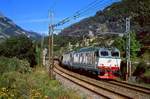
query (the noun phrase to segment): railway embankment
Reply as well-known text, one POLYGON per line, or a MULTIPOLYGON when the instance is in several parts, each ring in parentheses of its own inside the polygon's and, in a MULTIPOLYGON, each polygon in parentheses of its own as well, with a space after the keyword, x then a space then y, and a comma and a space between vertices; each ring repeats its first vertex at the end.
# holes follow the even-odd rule
MULTIPOLYGON (((138 86, 140 85, 131 84, 126 82, 116 81, 107 81, 97 80, 81 75, 78 74, 67 70, 62 68, 58 66, 57 65, 54 69, 54 71, 58 80, 63 83, 63 84, 67 86, 71 86, 75 84, 78 85, 80 87, 85 88, 85 89, 94 93, 93 96, 94 97, 96 93, 97 98, 98 97, 106 98, 121 99, 131 99, 129 98, 136 99, 149 99, 150 97, 150 89, 146 87, 138 86), (68 80, 74 84, 71 84, 67 82, 67 84, 65 84, 66 81, 63 81, 64 77, 68 82, 68 80)), ((87 95, 92 96, 91 94, 87 93, 86 93, 87 95)), ((77 88, 76 86, 75 88, 77 88)), ((85 90, 84 92, 86 92, 85 90)))

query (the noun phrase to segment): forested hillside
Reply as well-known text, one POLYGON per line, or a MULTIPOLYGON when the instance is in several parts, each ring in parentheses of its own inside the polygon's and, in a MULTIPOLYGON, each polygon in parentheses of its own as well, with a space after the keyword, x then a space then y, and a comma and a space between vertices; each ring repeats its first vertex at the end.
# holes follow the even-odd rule
POLYGON ((124 33, 125 31, 125 18, 130 17, 131 17, 131 30, 137 32, 135 33, 146 32, 150 33, 150 28, 149 30, 150 24, 150 0, 120 0, 122 1, 113 4, 106 8, 102 11, 98 11, 94 16, 84 19, 79 22, 72 25, 64 29, 60 34, 60 35, 71 36, 75 36, 77 37, 83 35, 88 34, 89 30, 93 32, 95 35, 99 33, 108 32, 113 32, 124 33))

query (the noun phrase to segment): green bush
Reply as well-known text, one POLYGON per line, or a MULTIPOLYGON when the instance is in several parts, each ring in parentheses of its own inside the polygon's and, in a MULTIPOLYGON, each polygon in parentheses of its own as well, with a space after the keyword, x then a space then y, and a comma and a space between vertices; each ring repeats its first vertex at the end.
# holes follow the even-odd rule
POLYGON ((65 98, 70 99, 73 97, 75 97, 75 99, 80 99, 80 97, 74 93, 76 92, 72 90, 65 90, 58 81, 54 80, 50 80, 47 72, 42 68, 37 68, 33 70, 30 68, 30 64, 25 60, 20 60, 16 58, 12 58, 0 57, 0 99, 33 99, 37 98, 38 99, 44 99, 53 98, 51 99, 59 98, 57 99, 65 98))
POLYGON ((145 74, 146 69, 146 65, 145 62, 140 62, 136 67, 135 72, 134 70, 133 76, 138 76, 138 77, 142 75, 144 72, 145 74))
POLYGON ((19 98, 23 96, 25 98, 27 98, 28 94, 29 96, 29 91, 30 89, 28 85, 27 84, 26 78, 28 77, 18 72, 14 71, 5 73, 1 76, 0 87, 1 89, 5 88, 7 91, 5 92, 6 96, 10 98, 11 97, 12 99, 11 95, 15 97, 15 98, 19 98))
MULTIPOLYGON (((45 71, 44 69, 40 68, 39 68, 34 72, 31 74, 33 75, 28 78, 28 82, 30 85, 31 90, 32 88, 33 93, 36 92, 34 93, 38 93, 42 96, 41 97, 49 96, 48 97, 53 99, 64 96, 67 97, 69 98, 67 99, 71 99, 73 97, 77 97, 74 99, 79 99, 79 96, 77 96, 75 91, 71 90, 68 90, 70 91, 64 89, 58 81, 54 80, 50 80, 48 75, 45 71)), ((36 94, 31 94, 34 96, 36 96, 36 94)))
POLYGON ((29 74, 31 71, 30 65, 28 61, 24 60, 20 60, 14 57, 15 58, 12 58, 0 57, 0 99, 2 98, 3 99, 7 99, 8 97, 11 98, 15 96, 15 97, 19 97, 27 93, 24 93, 29 91, 23 91, 28 89, 27 87, 25 76, 25 74, 29 74))
POLYGON ((31 40, 25 36, 18 36, 14 37, 11 37, 5 40, 4 42, 0 43, 0 56, 4 56, 9 58, 16 57, 20 59, 24 59, 28 60, 28 63, 29 61, 31 67, 34 67, 32 66, 36 65, 35 54, 35 47, 33 45, 32 40, 31 40))
POLYGON ((150 62, 150 50, 148 50, 142 55, 141 59, 142 57, 142 61, 144 61, 146 63, 150 62))
POLYGON ((20 60, 16 58, 12 58, 0 57, 0 73, 1 75, 6 72, 15 71, 17 71, 21 73, 25 73, 30 71, 30 63, 29 65, 28 61, 24 60, 20 60))
POLYGON ((48 75, 46 71, 45 73, 45 70, 41 68, 39 68, 34 71, 34 72, 23 74, 19 72, 14 71, 12 72, 7 72, 3 74, 0 78, 0 99, 6 99, 10 98, 17 99, 52 99, 81 99, 81 97, 77 95, 75 91, 67 89, 64 89, 58 81, 54 80, 50 80, 48 75))
POLYGON ((144 76, 150 78, 150 68, 148 68, 144 74, 144 76))

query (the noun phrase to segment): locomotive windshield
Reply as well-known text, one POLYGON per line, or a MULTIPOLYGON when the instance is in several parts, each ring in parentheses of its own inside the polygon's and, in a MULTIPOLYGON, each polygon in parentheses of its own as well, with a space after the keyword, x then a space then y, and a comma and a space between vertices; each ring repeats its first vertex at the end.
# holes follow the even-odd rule
POLYGON ((95 51, 95 56, 98 57, 99 57, 99 51, 95 51))
POLYGON ((102 51, 100 52, 101 56, 108 56, 109 55, 108 51, 102 51))
POLYGON ((112 57, 119 57, 119 52, 111 52, 112 57))

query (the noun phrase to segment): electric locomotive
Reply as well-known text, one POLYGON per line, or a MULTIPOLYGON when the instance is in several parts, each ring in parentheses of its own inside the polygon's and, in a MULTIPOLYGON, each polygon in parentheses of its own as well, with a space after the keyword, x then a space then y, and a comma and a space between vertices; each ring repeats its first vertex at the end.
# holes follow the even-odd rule
POLYGON ((63 54, 62 59, 62 64, 70 68, 75 69, 81 69, 87 71, 95 72, 99 78, 104 79, 116 79, 118 77, 120 69, 121 60, 120 56, 120 52, 117 48, 113 48, 97 47, 91 47, 87 48, 81 48, 80 50, 76 51, 74 51, 63 54))

